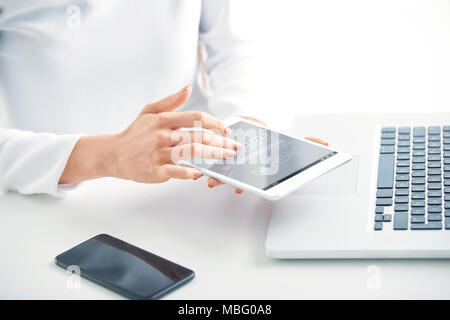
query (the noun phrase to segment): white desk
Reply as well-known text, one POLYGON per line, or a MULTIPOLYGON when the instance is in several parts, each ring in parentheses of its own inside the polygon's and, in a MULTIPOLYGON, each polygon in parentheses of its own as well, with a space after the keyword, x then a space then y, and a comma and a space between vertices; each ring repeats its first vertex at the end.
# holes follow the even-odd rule
POLYGON ((62 298, 113 299, 121 297, 83 278, 79 289, 68 289, 66 284, 69 276, 52 262, 56 255, 99 233, 107 233, 191 268, 196 271, 196 279, 166 297, 171 299, 230 298, 297 298, 450 298, 450 261, 444 260, 424 261, 413 260, 399 261, 355 261, 277 261, 266 258, 264 250, 264 242, 271 209, 271 203, 248 193, 240 196, 233 193, 230 186, 209 190, 203 177, 201 181, 184 182, 176 181, 161 185, 146 185, 109 179, 86 183, 63 199, 56 199, 46 196, 36 196, 26 197, 11 193, 0 197, 0 298, 62 298), (379 290, 367 285, 372 269, 367 268, 372 265, 378 266, 381 278, 379 290))

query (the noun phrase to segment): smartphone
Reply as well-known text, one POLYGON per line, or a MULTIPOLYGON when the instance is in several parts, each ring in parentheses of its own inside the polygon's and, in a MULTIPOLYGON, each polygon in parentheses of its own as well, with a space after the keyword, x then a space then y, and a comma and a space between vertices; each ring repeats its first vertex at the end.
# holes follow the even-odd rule
POLYGON ((71 266, 71 270, 79 270, 81 276, 131 299, 147 300, 160 298, 194 278, 195 273, 189 269, 106 234, 100 234, 55 257, 55 264, 67 269, 71 266))

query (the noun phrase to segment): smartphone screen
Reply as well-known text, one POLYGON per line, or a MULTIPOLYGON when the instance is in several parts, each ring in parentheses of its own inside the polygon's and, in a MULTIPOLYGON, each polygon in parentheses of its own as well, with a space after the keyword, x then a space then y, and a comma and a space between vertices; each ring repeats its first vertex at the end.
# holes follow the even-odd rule
POLYGON ((72 266, 78 267, 82 276, 114 291, 128 298, 135 299, 155 299, 159 298, 192 279, 195 275, 193 271, 118 239, 106 234, 100 234, 55 257, 56 264, 65 268, 72 266))

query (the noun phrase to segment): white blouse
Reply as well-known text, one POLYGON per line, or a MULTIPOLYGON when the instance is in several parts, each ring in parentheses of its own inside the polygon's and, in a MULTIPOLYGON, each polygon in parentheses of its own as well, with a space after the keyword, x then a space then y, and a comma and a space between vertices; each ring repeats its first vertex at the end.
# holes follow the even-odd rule
POLYGON ((8 127, 0 128, 0 186, 3 190, 19 192, 23 194, 44 193, 58 195, 60 190, 58 182, 73 148, 81 135, 121 132, 135 118, 145 104, 177 91, 189 83, 194 84, 192 97, 181 109, 206 110, 222 118, 233 113, 243 114, 242 107, 248 105, 252 98, 247 88, 247 51, 243 50, 244 42, 237 38, 230 28, 230 1, 220 0, 45 0, 0 0, 0 89, 4 92, 8 127), (209 79, 210 94, 206 95, 197 85, 198 43, 205 45, 207 57, 204 67, 209 79))

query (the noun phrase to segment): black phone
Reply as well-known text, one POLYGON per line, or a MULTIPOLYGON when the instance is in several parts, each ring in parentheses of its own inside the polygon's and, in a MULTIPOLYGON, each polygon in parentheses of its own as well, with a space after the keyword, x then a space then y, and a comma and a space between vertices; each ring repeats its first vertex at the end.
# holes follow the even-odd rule
POLYGON ((66 269, 73 266, 78 268, 73 270, 80 270, 80 275, 120 294, 131 299, 158 299, 194 278, 195 273, 191 270, 116 238, 106 234, 100 234, 55 257, 56 264, 66 269))

